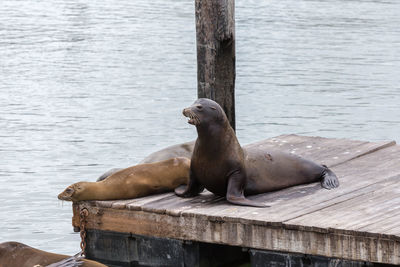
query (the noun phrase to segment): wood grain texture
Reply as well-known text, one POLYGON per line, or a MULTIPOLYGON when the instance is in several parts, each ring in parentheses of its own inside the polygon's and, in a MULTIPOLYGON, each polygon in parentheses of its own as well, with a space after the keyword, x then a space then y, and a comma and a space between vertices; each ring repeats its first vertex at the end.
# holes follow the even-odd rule
POLYGON ((235 77, 235 29, 234 0, 195 0, 196 24, 197 58, 198 98, 209 98, 219 103, 224 110, 233 129, 235 129, 235 101, 234 97, 235 77))
POLYGON ((90 212, 88 223, 89 228, 151 236, 181 239, 263 249, 336 257, 345 259, 393 264, 400 264, 400 188, 400 147, 391 142, 374 143, 341 139, 331 139, 286 135, 253 144, 268 149, 280 149, 289 152, 296 148, 295 153, 331 164, 341 183, 340 187, 334 190, 325 190, 317 183, 293 187, 278 191, 250 197, 266 203, 272 207, 263 209, 230 205, 223 197, 218 197, 207 191, 197 197, 185 199, 176 197, 172 192, 133 200, 115 201, 98 201, 75 203, 73 225, 79 227, 79 208, 86 205, 90 212))
POLYGON ((324 164, 330 167, 335 166, 355 158, 363 156, 381 149, 395 145, 395 141, 372 142, 344 139, 325 138, 321 137, 302 136, 291 134, 293 135, 283 135, 246 145, 244 146, 247 148, 257 147, 266 150, 276 149, 288 153, 292 153, 301 156, 319 163, 324 164))

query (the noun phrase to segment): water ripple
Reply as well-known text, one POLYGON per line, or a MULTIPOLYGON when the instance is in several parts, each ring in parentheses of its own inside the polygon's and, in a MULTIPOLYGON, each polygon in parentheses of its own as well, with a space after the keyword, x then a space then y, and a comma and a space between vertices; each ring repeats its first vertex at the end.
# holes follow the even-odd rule
MULTIPOLYGON (((81 1, 65 0, 43 1, 21 0, 1 0, 0 8, 0 181, 5 190, 0 191, 0 241, 16 240, 45 250, 69 254, 79 252, 79 235, 72 233, 70 202, 63 205, 55 198, 67 185, 80 180, 93 181, 108 168, 132 165, 151 152, 168 145, 194 139, 196 133, 181 115, 181 110, 193 102, 196 95, 196 61, 194 5, 192 0, 81 1)), ((400 73, 400 2, 396 0, 388 1, 342 0, 272 1, 247 0, 236 2, 236 38, 237 66, 236 95, 237 132, 242 144, 285 133, 290 133, 370 140, 399 139, 400 73)))

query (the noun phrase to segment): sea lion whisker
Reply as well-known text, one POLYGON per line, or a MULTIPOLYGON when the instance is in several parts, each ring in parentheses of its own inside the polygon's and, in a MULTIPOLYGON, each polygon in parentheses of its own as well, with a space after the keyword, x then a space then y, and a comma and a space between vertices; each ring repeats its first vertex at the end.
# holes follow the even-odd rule
POLYGON ((194 118, 196 121, 196 125, 199 125, 200 124, 200 120, 198 115, 194 113, 194 118))

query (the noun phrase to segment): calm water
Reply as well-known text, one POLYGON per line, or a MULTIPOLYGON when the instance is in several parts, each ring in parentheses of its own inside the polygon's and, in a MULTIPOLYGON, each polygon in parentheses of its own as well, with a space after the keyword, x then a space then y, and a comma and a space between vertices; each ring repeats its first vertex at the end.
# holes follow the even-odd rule
MULTIPOLYGON (((92 181, 110 167, 132 165, 151 152, 163 147, 195 138, 195 132, 181 114, 182 108, 192 103, 196 96, 196 67, 194 13, 194 0, 115 1, 61 0, 44 1, 22 0, 0 0, 0 11, 0 242, 14 240, 49 251, 70 254, 79 252, 79 235, 72 232, 71 221, 71 203, 60 203, 55 196, 68 185, 81 180, 92 181)), ((285 133, 291 133, 370 140, 400 139, 400 0, 375 1, 353 0, 306 1, 292 0, 236 0, 237 76, 236 84, 237 130, 240 142, 247 143, 285 133)))

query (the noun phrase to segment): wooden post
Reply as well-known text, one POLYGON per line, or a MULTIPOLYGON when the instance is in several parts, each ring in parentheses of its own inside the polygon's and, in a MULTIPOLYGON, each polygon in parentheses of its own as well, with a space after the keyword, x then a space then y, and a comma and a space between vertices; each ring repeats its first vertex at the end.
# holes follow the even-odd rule
POLYGON ((198 98, 209 98, 219 103, 225 111, 233 129, 235 129, 235 105, 234 96, 235 74, 235 35, 234 0, 195 0, 196 20, 197 50, 197 64, 198 94, 198 98))

